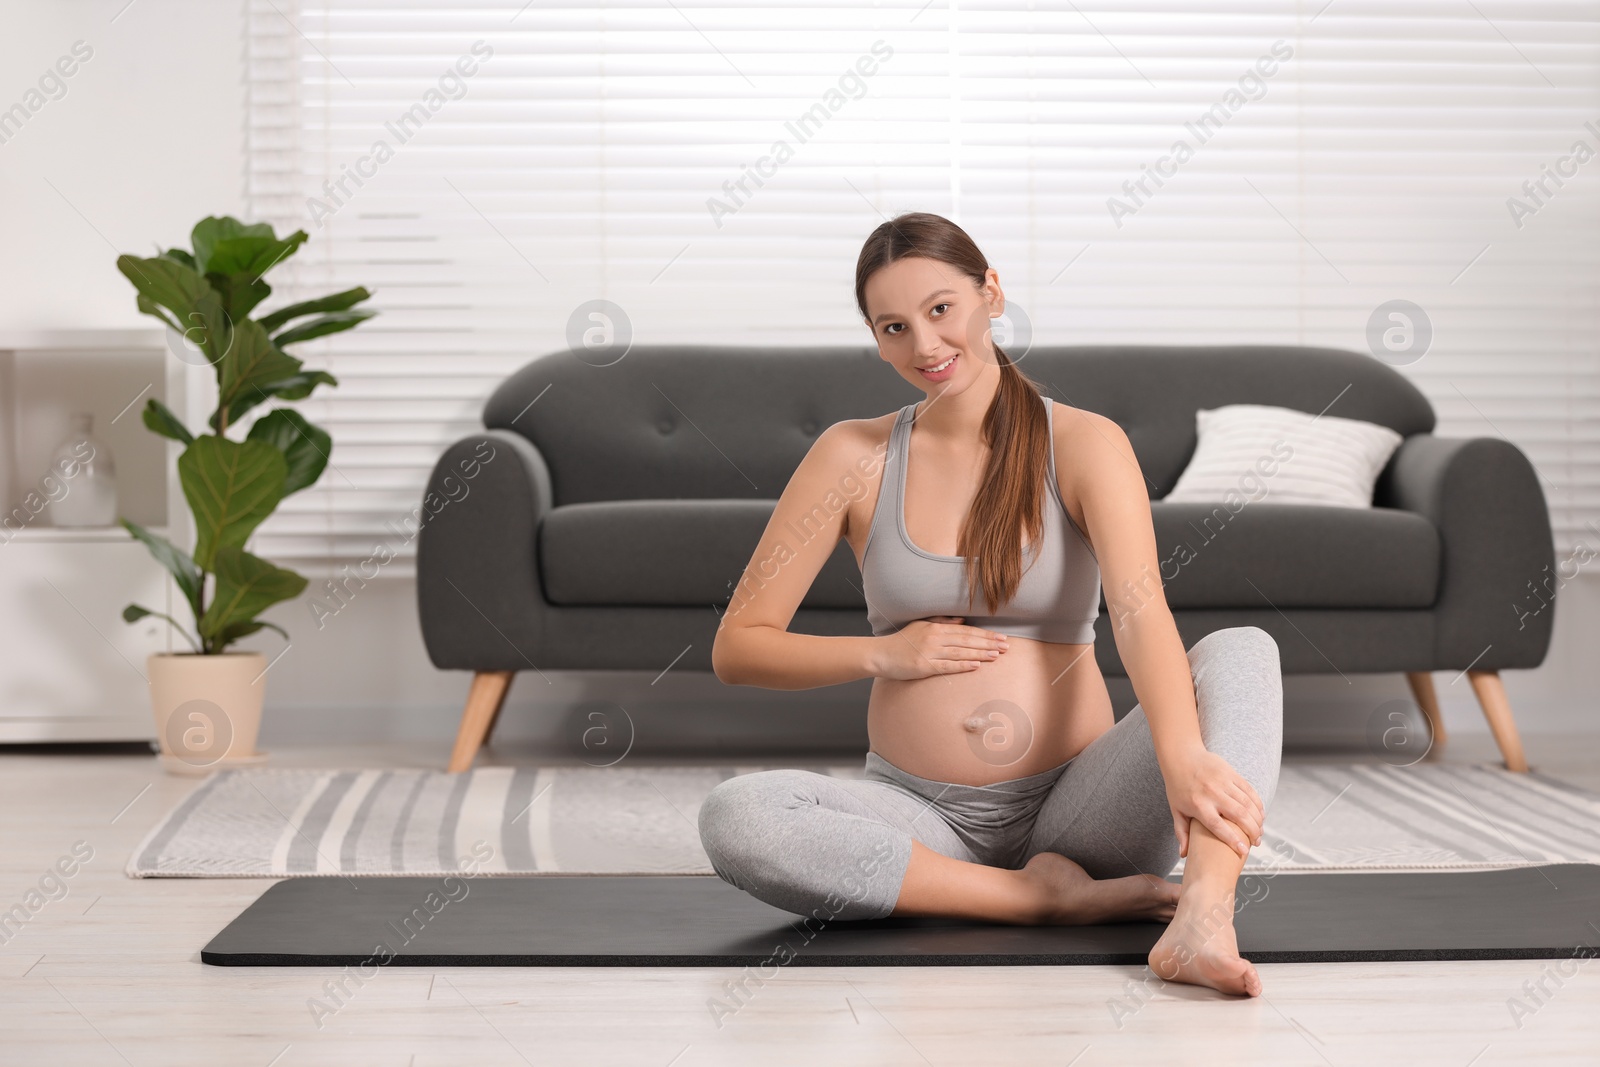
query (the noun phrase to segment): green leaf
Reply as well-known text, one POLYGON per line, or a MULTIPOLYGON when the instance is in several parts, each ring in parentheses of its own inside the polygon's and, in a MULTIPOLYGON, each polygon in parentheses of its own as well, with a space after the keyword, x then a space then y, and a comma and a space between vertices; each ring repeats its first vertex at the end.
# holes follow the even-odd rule
POLYGON ((137 304, 141 313, 154 314, 204 352, 209 362, 215 364, 228 353, 234 331, 218 294, 207 281, 192 269, 177 260, 161 257, 143 259, 125 254, 117 258, 118 269, 132 282, 142 298, 137 304), (151 305, 157 305, 173 312, 173 320, 160 316, 151 305))
POLYGON ((257 279, 295 253, 309 239, 305 230, 299 230, 281 239, 251 235, 224 239, 216 242, 205 264, 205 274, 245 275, 257 279))
POLYGON ((201 635, 219 648, 226 633, 237 631, 241 624, 257 621, 255 616, 273 604, 298 596, 305 588, 307 579, 292 571, 279 568, 236 547, 222 546, 217 550, 215 562, 216 591, 211 604, 198 624, 201 635))
POLYGON ((344 311, 373 295, 364 287, 358 287, 319 298, 290 305, 257 319, 269 333, 277 329, 292 319, 318 313, 344 311))
POLYGON ((212 288, 195 270, 180 262, 163 257, 142 258, 124 254, 117 257, 116 266, 134 285, 137 290, 151 301, 171 310, 181 319, 194 309, 196 304, 212 288))
POLYGON ((309 238, 303 229, 282 239, 277 238, 270 223, 246 225, 231 217, 206 218, 195 226, 192 236, 195 251, 191 264, 218 293, 223 306, 234 322, 242 320, 271 293, 271 287, 261 279, 267 271, 294 253, 309 238))
POLYGON ((302 399, 310 395, 317 384, 337 386, 339 381, 326 371, 317 370, 307 372, 301 372, 273 383, 266 388, 267 393, 286 400, 295 400, 302 399))
POLYGON ((219 650, 237 640, 254 633, 264 628, 274 630, 286 639, 290 636, 280 627, 275 624, 261 620, 232 624, 223 628, 216 636, 213 643, 219 650))
POLYGON ((280 346, 304 341, 350 329, 362 322, 375 316, 378 312, 367 310, 356 310, 337 312, 323 315, 283 331, 273 337, 273 342, 280 346))
POLYGON ((191 443, 194 438, 181 421, 164 405, 158 399, 150 398, 142 414, 142 420, 147 427, 156 433, 187 445, 191 443))
POLYGON ((243 319, 272 292, 271 287, 257 275, 246 272, 227 274, 208 272, 204 277, 218 294, 224 308, 231 320, 236 322, 243 319))
POLYGON ((194 309, 179 319, 186 325, 181 332, 184 340, 200 349, 209 365, 216 367, 225 360, 234 342, 234 322, 223 308, 220 295, 208 286, 208 290, 197 301, 194 309))
MULTIPOLYGON (((228 411, 228 426, 236 425, 244 414, 259 404, 267 401, 275 396, 287 400, 296 400, 306 398, 318 384, 337 385, 337 379, 324 371, 298 372, 285 379, 252 389, 235 398, 228 411)), ((211 429, 217 430, 219 421, 215 413, 210 420, 211 429)))
POLYGON ((196 270, 196 264, 194 258, 189 252, 182 249, 174 248, 169 248, 162 255, 166 258, 172 259, 177 261, 188 267, 192 270, 196 270))
POLYGON ((156 317, 162 321, 171 329, 182 334, 183 328, 175 321, 169 317, 165 310, 151 300, 142 293, 136 296, 137 309, 142 313, 156 317))
MULTIPOLYGON (((166 539, 126 519, 118 520, 133 537, 145 544, 152 556, 170 572, 196 617, 200 616, 200 606, 204 578, 193 559, 166 539)), ((134 621, 124 612, 125 621, 134 621)))
POLYGON ((301 361, 284 353, 273 344, 258 322, 246 319, 240 322, 234 334, 234 343, 219 365, 219 410, 233 411, 236 402, 258 388, 263 391, 272 383, 287 379, 299 372, 302 365, 301 361))
POLYGON ((188 631, 169 615, 159 612, 155 612, 136 604, 130 604, 122 611, 122 617, 126 623, 133 623, 144 617, 157 617, 165 620, 177 630, 192 647, 198 652, 200 648, 188 631))
POLYGON ((214 557, 220 548, 242 546, 257 526, 270 515, 282 498, 288 466, 280 450, 262 441, 232 441, 223 437, 207 435, 196 438, 178 459, 178 468, 183 490, 196 519, 197 537, 193 560, 202 570, 215 571, 214 557))
POLYGON ((325 431, 310 423, 297 412, 286 408, 277 408, 256 420, 247 436, 247 440, 260 440, 272 445, 284 454, 288 470, 283 492, 285 497, 315 483, 328 463, 332 447, 331 436, 325 431))
POLYGON ((246 236, 224 239, 216 242, 205 264, 204 274, 242 275, 255 280, 294 253, 308 238, 303 229, 281 240, 274 237, 246 236))
POLYGON ((209 265, 215 247, 219 242, 243 237, 263 238, 269 241, 275 240, 275 232, 269 223, 260 223, 247 225, 230 216, 216 217, 212 216, 201 220, 192 228, 191 239, 197 271, 202 274, 214 268, 209 265))

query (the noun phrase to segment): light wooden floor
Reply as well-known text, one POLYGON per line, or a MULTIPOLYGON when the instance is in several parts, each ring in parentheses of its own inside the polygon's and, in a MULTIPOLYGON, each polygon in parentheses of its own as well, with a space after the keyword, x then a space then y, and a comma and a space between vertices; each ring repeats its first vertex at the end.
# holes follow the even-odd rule
MULTIPOLYGON (((1455 1066, 1600 1061, 1600 964, 1586 964, 1518 1027, 1506 1004, 1547 966, 1545 961, 1418 964, 1264 965, 1265 996, 1246 1001, 1156 981, 1144 1007, 1118 1023, 1109 1004, 1149 974, 1136 967, 785 968, 719 1027, 707 1007, 736 969, 385 969, 354 991, 343 1008, 319 1029, 308 1006, 332 972, 315 969, 215 969, 198 963, 198 949, 270 884, 269 880, 133 880, 121 873, 136 840, 195 783, 162 774, 153 756, 11 754, 0 754, 0 910, 9 909, 75 841, 88 841, 95 855, 31 924, 0 949, 0 1063, 271 1067, 313 1064, 435 1065, 620 1064, 665 1067, 722 1064, 888 1065, 1030 1063, 1087 1066, 1112 1063, 1373 1065, 1395 1063, 1455 1066)), ((1527 737, 1530 762, 1539 770, 1600 791, 1600 735, 1527 737)), ((431 766, 445 757, 444 748, 367 746, 274 754, 271 765, 431 766)), ((1452 737, 1451 762, 1492 759, 1488 737, 1452 737)), ((1290 759, 1354 759, 1352 753, 1290 754, 1290 759)))

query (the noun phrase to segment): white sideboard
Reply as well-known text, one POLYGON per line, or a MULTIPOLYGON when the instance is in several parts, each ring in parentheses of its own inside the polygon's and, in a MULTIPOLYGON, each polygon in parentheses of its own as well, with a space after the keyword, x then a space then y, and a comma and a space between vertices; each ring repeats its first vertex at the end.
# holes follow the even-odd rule
POLYGON ((187 399, 202 390, 209 369, 188 364, 167 349, 165 330, 0 331, 0 538, 0 742, 153 740, 154 731, 145 676, 146 655, 188 647, 163 621, 148 618, 130 626, 120 616, 130 601, 193 623, 165 570, 120 526, 57 529, 38 506, 53 448, 67 435, 72 411, 94 414, 94 435, 110 449, 117 466, 118 514, 184 545, 192 544, 191 522, 176 476, 177 445, 150 432, 140 420, 147 397, 157 397, 194 428, 198 426, 187 399))

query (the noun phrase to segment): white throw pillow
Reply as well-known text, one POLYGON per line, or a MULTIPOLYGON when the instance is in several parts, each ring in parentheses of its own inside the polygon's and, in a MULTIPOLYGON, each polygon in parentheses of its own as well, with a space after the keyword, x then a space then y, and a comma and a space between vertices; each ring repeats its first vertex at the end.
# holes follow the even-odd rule
POLYGON ((1236 501, 1371 508, 1375 481, 1404 438, 1392 429, 1368 422, 1264 405, 1239 404, 1199 410, 1196 417, 1198 439, 1195 454, 1164 501, 1208 503, 1236 501))

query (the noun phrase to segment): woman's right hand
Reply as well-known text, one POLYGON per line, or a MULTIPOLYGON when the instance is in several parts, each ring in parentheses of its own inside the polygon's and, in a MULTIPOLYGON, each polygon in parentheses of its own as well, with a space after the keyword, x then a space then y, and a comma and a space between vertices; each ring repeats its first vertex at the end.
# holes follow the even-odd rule
POLYGON ((963 624, 959 616, 934 616, 909 622, 898 631, 875 639, 881 643, 877 676, 897 680, 907 680, 975 670, 984 663, 998 658, 1008 648, 1006 636, 983 628, 963 624))

